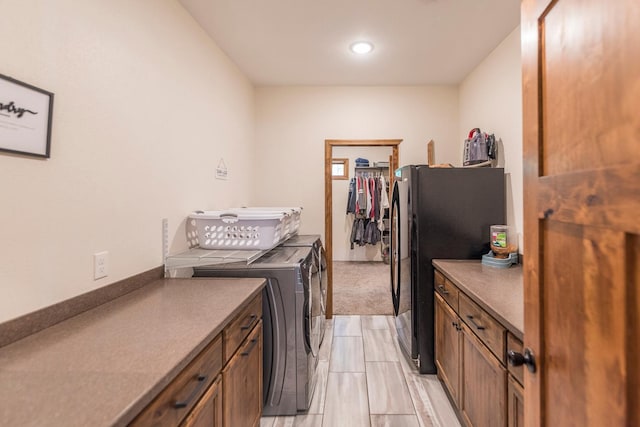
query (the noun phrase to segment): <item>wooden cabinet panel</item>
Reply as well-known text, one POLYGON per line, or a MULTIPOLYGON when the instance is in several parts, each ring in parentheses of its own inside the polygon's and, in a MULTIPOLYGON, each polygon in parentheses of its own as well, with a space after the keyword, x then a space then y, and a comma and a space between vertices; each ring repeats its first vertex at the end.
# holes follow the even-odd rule
POLYGON ((445 278, 443 274, 436 270, 434 273, 434 283, 436 292, 453 308, 453 310, 457 312, 459 307, 458 304, 459 295, 459 291, 455 285, 447 279, 445 278))
POLYGON ((522 386, 516 382, 512 376, 509 376, 508 383, 508 395, 507 399, 508 403, 508 427, 524 427, 524 390, 522 386))
POLYGON ((221 375, 216 380, 210 387, 181 425, 181 427, 222 427, 222 421, 223 417, 222 410, 221 375))
POLYGON ((226 427, 243 426, 250 427, 259 425, 262 408, 262 322, 259 318, 258 323, 228 364, 223 371, 223 422, 226 427))
POLYGON ((222 339, 219 335, 215 340, 204 349, 155 399, 152 403, 147 406, 130 425, 135 426, 177 426, 195 405, 222 369, 222 339))
POLYGON ((460 373, 460 348, 461 336, 459 332, 459 319, 455 312, 447 305, 439 294, 435 295, 435 314, 436 364, 438 376, 444 383, 454 401, 459 405, 460 373))
POLYGON ((256 296, 224 330, 224 358, 225 364, 229 361, 243 341, 249 334, 262 316, 262 295, 261 293, 256 296))
POLYGON ((522 354, 522 342, 493 317, 442 274, 436 270, 435 316, 436 364, 439 378, 444 385, 463 425, 467 427, 498 427, 513 426, 522 426, 524 403, 522 383, 517 383, 523 374, 522 367, 506 367, 506 351, 511 349, 522 354), (457 312, 446 298, 455 295, 453 301, 457 302, 457 312), (442 284, 442 288, 438 288, 438 284, 442 284), (443 290, 449 291, 443 294, 443 290))
POLYGON ((503 364, 506 362, 505 357, 505 329, 494 319, 462 292, 459 297, 459 316, 503 364))
MULTIPOLYGON (((516 352, 522 354, 524 353, 523 344, 520 340, 510 333, 507 333, 507 352, 511 350, 516 352)), ((521 385, 524 384, 524 365, 514 366, 507 364, 508 371, 514 378, 518 380, 521 385)))
POLYGON ((463 324, 462 364, 464 370, 461 401, 461 411, 466 424, 471 427, 504 427, 506 423, 506 400, 507 374, 506 370, 477 338, 467 326, 463 324))

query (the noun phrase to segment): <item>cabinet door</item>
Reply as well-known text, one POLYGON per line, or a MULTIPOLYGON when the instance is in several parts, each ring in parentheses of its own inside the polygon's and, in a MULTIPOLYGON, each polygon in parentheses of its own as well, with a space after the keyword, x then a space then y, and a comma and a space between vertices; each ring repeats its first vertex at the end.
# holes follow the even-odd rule
POLYGON ((442 298, 439 294, 435 294, 435 314, 436 364, 438 376, 444 383, 455 403, 459 405, 460 373, 460 348, 461 336, 459 332, 460 326, 460 321, 455 313, 442 298))
POLYGON ((259 425, 262 409, 262 321, 260 321, 237 351, 223 371, 223 410, 224 414, 223 421, 225 426, 230 427, 242 426, 250 427, 259 425))
POLYGON ((222 404, 221 381, 220 375, 215 382, 210 387, 181 425, 181 427, 222 427, 222 404))
POLYGON ((508 383, 508 427, 524 427, 524 388, 511 376, 509 376, 508 383))
POLYGON ((479 427, 504 427, 506 423, 506 400, 507 392, 506 388, 507 376, 506 370, 493 355, 478 339, 465 324, 462 324, 463 336, 462 353, 463 379, 460 408, 464 419, 468 426, 479 427))

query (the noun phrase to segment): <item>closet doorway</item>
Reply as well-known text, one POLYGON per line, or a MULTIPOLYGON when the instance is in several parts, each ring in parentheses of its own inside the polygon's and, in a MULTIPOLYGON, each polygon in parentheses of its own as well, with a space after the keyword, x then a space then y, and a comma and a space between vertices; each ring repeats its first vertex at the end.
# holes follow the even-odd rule
POLYGON ((326 308, 327 318, 332 318, 334 309, 333 300, 334 295, 333 280, 334 264, 333 223, 333 181, 332 166, 334 158, 334 147, 358 147, 362 148, 371 147, 387 147, 391 149, 389 160, 388 176, 384 177, 392 189, 394 172, 398 167, 398 163, 399 145, 403 139, 387 139, 385 140, 325 140, 325 246, 327 262, 327 273, 328 277, 327 290, 327 306, 326 308))

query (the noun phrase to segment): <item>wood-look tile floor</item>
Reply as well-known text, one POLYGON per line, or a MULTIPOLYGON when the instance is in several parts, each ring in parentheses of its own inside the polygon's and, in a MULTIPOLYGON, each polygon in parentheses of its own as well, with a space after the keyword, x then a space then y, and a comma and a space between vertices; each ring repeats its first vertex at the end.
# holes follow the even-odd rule
POLYGON ((367 315, 337 316, 328 321, 324 340, 321 347, 318 368, 318 382, 309 411, 295 416, 265 417, 261 418, 261 427, 307 426, 312 427, 460 427, 459 422, 436 375, 420 375, 402 353, 396 338, 393 316, 367 315))

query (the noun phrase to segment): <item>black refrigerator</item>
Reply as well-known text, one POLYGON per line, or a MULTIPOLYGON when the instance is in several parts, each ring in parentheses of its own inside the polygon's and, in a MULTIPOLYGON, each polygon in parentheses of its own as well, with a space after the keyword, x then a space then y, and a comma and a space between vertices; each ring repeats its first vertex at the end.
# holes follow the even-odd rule
POLYGON ((478 259, 489 250, 490 224, 505 224, 505 177, 503 168, 430 168, 425 165, 408 165, 396 170, 392 196, 390 220, 391 290, 398 340, 405 354, 413 360, 421 374, 436 374, 435 359, 434 318, 434 276, 433 259, 478 259))

